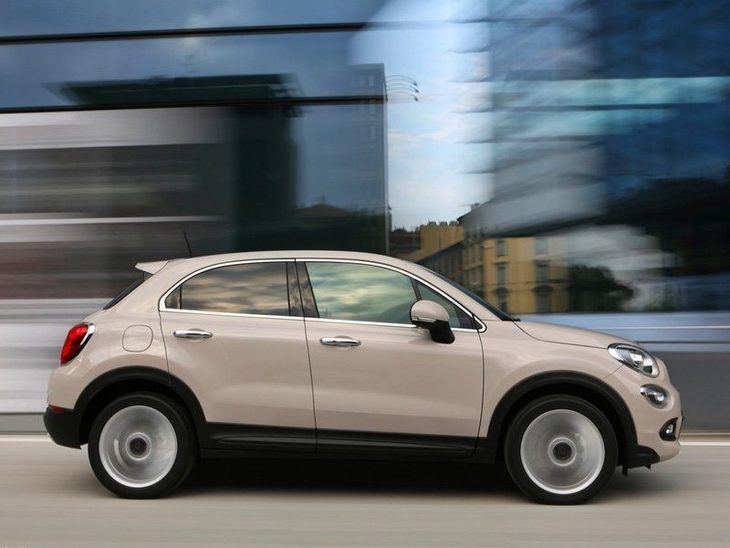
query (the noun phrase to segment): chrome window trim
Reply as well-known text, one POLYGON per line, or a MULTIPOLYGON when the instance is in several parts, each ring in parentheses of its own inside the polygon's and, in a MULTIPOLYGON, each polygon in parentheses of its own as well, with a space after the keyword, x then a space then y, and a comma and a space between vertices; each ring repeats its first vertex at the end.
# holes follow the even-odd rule
MULTIPOLYGON (((359 264, 384 268, 397 272, 421 283, 440 295, 467 314, 477 324, 477 328, 451 328, 455 331, 471 331, 482 332, 486 331, 486 325, 472 312, 438 287, 414 274, 398 267, 373 261, 354 259, 302 258, 295 258, 294 262, 322 262, 354 264, 359 264)), ((416 327, 411 324, 392 323, 382 322, 373 322, 349 320, 339 320, 327 318, 307 318, 307 320, 322 320, 364 324, 369 325, 398 326, 416 327)))
POLYGON ((291 316, 245 313, 222 312, 176 309, 160 309, 160 312, 207 315, 218 316, 237 317, 267 319, 291 320, 304 321, 304 316, 291 316))
MULTIPOLYGON (((214 269, 245 264, 265 263, 312 262, 331 262, 351 264, 360 264, 388 269, 402 274, 423 284, 442 296, 469 316, 477 324, 477 328, 452 328, 453 331, 469 332, 473 331, 480 332, 486 332, 486 324, 473 313, 449 295, 431 283, 414 274, 397 267, 379 262, 356 259, 318 258, 300 258, 243 259, 211 264, 200 268, 186 275, 165 292, 158 301, 158 311, 163 312, 169 312, 237 317, 304 320, 304 316, 274 315, 189 310, 181 309, 167 309, 164 303, 167 297, 186 281, 197 275, 214 269)), ((309 320, 358 324, 417 328, 412 324, 408 324, 331 319, 327 318, 306 318, 309 320)))
POLYGON ((303 320, 303 316, 279 315, 273 315, 246 313, 240 313, 209 311, 204 311, 180 309, 168 309, 165 305, 165 301, 170 294, 191 278, 210 270, 243 264, 264 263, 281 263, 285 265, 288 262, 294 262, 293 258, 278 258, 276 259, 250 259, 230 261, 209 265, 196 270, 182 278, 166 291, 158 301, 158 310, 161 312, 181 312, 191 314, 220 315, 234 317, 248 317, 278 319, 288 319, 303 320))
MULTIPOLYGON (((412 324, 395 323, 364 321, 321 318, 306 317, 305 322, 342 323, 352 325, 364 325, 390 327, 396 327, 414 329, 424 329, 412 324)), ((452 328, 452 331, 457 332, 478 332, 478 329, 468 328, 452 328)))

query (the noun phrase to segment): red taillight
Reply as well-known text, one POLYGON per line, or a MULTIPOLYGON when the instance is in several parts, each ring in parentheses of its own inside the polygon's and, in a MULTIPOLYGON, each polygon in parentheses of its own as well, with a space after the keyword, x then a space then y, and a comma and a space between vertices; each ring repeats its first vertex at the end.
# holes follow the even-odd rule
POLYGON ((91 324, 81 323, 72 327, 69 331, 61 350, 60 359, 60 364, 64 365, 77 356, 92 335, 95 327, 91 324))

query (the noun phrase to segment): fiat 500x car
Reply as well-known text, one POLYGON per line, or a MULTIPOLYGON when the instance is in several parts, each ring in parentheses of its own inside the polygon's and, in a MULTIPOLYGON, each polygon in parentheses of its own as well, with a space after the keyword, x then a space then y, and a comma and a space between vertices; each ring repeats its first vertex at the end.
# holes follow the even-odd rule
POLYGON ((679 395, 670 382, 665 363, 633 343, 599 332, 516 320, 455 283, 419 265, 389 257, 361 253, 296 251, 243 253, 138 264, 139 281, 69 331, 61 352, 61 365, 52 372, 44 421, 48 431, 57 444, 77 448, 87 443, 90 465, 103 486, 123 497, 148 498, 166 495, 182 483, 198 458, 258 456, 271 457, 451 460, 481 463, 504 462, 515 483, 529 498, 546 503, 577 503, 589 499, 603 487, 617 468, 648 466, 678 454, 682 417, 679 395))

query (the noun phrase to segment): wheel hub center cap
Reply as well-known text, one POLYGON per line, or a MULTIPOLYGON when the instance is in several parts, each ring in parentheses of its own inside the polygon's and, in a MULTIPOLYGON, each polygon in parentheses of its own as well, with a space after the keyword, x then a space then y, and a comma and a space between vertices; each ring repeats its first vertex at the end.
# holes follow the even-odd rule
POLYGON ((127 452, 132 459, 137 460, 143 460, 150 454, 151 448, 151 440, 148 435, 138 432, 129 436, 126 444, 127 452))
POLYGON ((577 448, 575 444, 570 438, 560 436, 551 441, 548 447, 549 459, 555 464, 559 466, 567 466, 571 464, 575 461, 577 453, 577 448))

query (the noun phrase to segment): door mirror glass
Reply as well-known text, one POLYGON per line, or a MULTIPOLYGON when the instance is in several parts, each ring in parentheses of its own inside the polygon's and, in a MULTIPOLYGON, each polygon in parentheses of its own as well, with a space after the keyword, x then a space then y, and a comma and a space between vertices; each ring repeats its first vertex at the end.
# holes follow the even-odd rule
POLYGON ((434 342, 445 344, 449 344, 453 342, 455 338, 449 322, 449 314, 443 306, 435 302, 427 300, 419 300, 412 305, 410 312, 411 322, 418 327, 428 329, 434 342))

